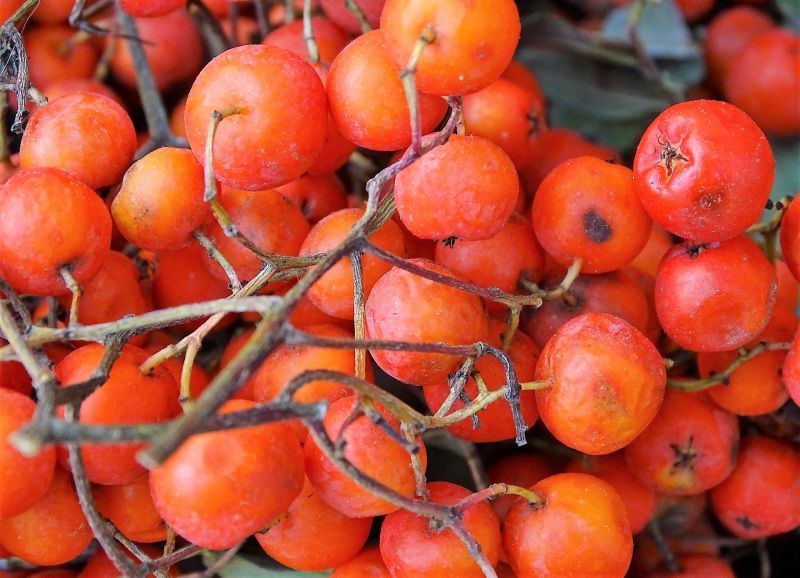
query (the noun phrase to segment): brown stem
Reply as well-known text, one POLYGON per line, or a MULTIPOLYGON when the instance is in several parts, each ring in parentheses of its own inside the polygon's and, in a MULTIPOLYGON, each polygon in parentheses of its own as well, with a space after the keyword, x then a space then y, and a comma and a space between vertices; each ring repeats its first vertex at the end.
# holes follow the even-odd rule
POLYGON ((137 152, 136 158, 140 158, 150 152, 163 146, 187 147, 186 140, 175 137, 171 130, 167 113, 162 97, 157 87, 139 35, 135 20, 122 10, 117 10, 117 17, 120 28, 126 40, 136 74, 138 90, 149 134, 149 140, 137 152))
POLYGON ((62 267, 60 270, 60 274, 65 284, 72 294, 71 306, 70 307, 68 324, 70 327, 74 327, 78 325, 78 319, 79 303, 82 292, 82 287, 75 279, 68 267, 62 267))
POLYGON ((453 506, 457 509, 463 511, 483 501, 490 500, 502 495, 516 495, 526 500, 529 504, 536 505, 544 503, 542 498, 537 494, 531 490, 510 484, 502 483, 495 483, 473 494, 462 499, 453 506))
MULTIPOLYGON (((363 280, 362 257, 361 252, 357 250, 350 254, 350 258, 353 277, 354 295, 354 336, 357 340, 366 338, 365 319, 365 304, 363 280)), ((366 349, 358 347, 355 351, 355 375, 361 379, 365 379, 366 369, 366 349)))
MULTIPOLYGON (((94 536, 100 544, 108 557, 117 569, 124 576, 138 576, 139 572, 136 566, 117 546, 114 536, 114 530, 109 530, 110 523, 101 517, 96 508, 93 501, 91 486, 87 477, 79 445, 75 443, 68 443, 69 461, 80 505, 94 536)), ((74 423, 77 419, 79 404, 69 404, 65 411, 65 419, 67 423, 74 423)))
POLYGON ((706 378, 691 380, 668 379, 667 384, 671 387, 686 391, 701 391, 719 385, 727 383, 733 373, 745 363, 764 352, 772 351, 787 350, 791 348, 792 342, 786 342, 764 343, 763 342, 750 349, 741 348, 736 359, 727 367, 722 372, 714 373, 706 378))
POLYGON ((228 49, 233 45, 226 35, 219 21, 210 11, 202 0, 189 0, 187 6, 190 14, 194 20, 203 39, 209 56, 213 58, 228 49))
POLYGON ((469 554, 475 561, 487 577, 496 578, 496 573, 478 544, 463 525, 460 514, 455 508, 444 506, 425 500, 415 500, 401 495, 362 472, 339 453, 320 422, 304 420, 305 424, 318 447, 327 458, 352 480, 375 495, 399 507, 430 519, 436 520, 443 528, 450 529, 466 546, 469 554))
POLYGON ((665 566, 670 573, 676 574, 682 571, 681 567, 672 549, 667 542, 661 530, 658 520, 654 517, 648 524, 647 528, 649 532, 660 552, 665 566))
POLYGON ((372 30, 372 28, 362 9, 361 9, 356 0, 344 0, 345 7, 352 12, 358 21, 361 28, 362 33, 366 33, 372 30))
POLYGON ((194 232, 194 236, 206 251, 210 258, 220 265, 226 274, 229 280, 229 288, 233 291, 237 291, 241 290, 242 286, 237 274, 234 268, 217 247, 213 240, 206 235, 200 228, 194 232))
POLYGON ((266 4, 266 0, 253 0, 260 35, 262 40, 270 31, 270 24, 266 4))
POLYGON ((303 11, 303 28, 304 38, 307 48, 309 56, 309 62, 315 64, 320 62, 320 56, 318 46, 314 34, 312 24, 312 19, 311 0, 304 0, 303 11))
POLYGON ((4 293, 6 298, 9 302, 22 323, 22 331, 26 334, 30 332, 32 326, 32 322, 29 310, 17 292, 4 280, 0 277, 0 292, 4 293))
POLYGON ((419 59, 425 47, 436 40, 436 33, 431 25, 427 25, 415 43, 410 56, 404 68, 399 74, 404 88, 410 118, 411 130, 411 148, 415 154, 421 154, 422 150, 421 135, 421 125, 418 94, 416 86, 416 70, 419 59))

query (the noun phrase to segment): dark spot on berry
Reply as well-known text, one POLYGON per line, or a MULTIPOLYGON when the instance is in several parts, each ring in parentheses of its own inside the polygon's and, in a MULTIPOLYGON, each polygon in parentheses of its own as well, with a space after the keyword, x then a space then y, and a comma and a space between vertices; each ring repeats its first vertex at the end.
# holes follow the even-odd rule
POLYGON ((729 458, 731 465, 735 465, 737 461, 739 448, 739 439, 736 439, 731 445, 729 452, 729 458))
POLYGON ((687 444, 683 445, 674 444, 670 444, 670 446, 673 451, 675 458, 671 468, 672 473, 678 470, 693 470, 694 462, 699 458, 699 454, 693 449, 693 436, 690 436, 687 444))
POLYGON ((527 116, 528 121, 531 123, 531 129, 529 130, 528 137, 529 139, 536 135, 540 133, 541 127, 541 121, 539 115, 535 111, 531 111, 527 116))
POLYGON ((307 199, 301 202, 300 207, 301 211, 308 221, 311 219, 312 213, 312 207, 307 199))
POLYGON ((769 210, 773 209, 775 207, 775 203, 770 199, 768 199, 765 206, 766 209, 769 210))
POLYGON ((737 518, 736 517, 736 521, 744 530, 754 530, 760 528, 759 524, 755 523, 746 516, 742 516, 737 518))
POLYGON ((722 384, 726 386, 730 385, 730 377, 728 376, 724 376, 721 381, 722 384))
POLYGON ((457 240, 457 236, 452 236, 442 240, 442 245, 448 248, 453 248, 457 240))
POLYGON ((598 243, 602 243, 607 241, 611 238, 613 233, 610 224, 600 215, 590 208, 584 215, 583 223, 585 232, 591 241, 598 243))
POLYGON ((692 259, 697 258, 703 251, 708 245, 702 244, 695 245, 689 246, 686 250, 687 255, 692 259))

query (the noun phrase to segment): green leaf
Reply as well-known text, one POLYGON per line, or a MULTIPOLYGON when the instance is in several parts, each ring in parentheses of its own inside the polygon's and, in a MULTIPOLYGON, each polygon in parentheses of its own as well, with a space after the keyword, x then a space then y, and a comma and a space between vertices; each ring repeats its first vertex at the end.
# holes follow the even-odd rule
MULTIPOLYGON (((673 0, 661 0, 657 2, 649 2, 645 7, 638 25, 639 36, 650 56, 657 59, 690 60, 699 58, 699 49, 694 41, 682 15, 673 0)), ((604 22, 602 30, 604 39, 629 44, 628 23, 631 11, 634 7, 634 1, 627 6, 615 9, 610 13, 604 22)))
MULTIPOLYGON (((292 570, 287 568, 275 566, 269 567, 263 566, 254 562, 243 556, 239 555, 233 558, 222 568, 216 573, 223 578, 320 578, 329 576, 331 572, 307 572, 292 570)), ((204 551, 202 555, 203 561, 207 568, 220 558, 220 553, 208 551, 204 551)))
MULTIPOLYGON (((602 35, 580 30, 566 20, 552 13, 540 13, 524 19, 522 40, 516 58, 534 71, 548 100, 549 119, 552 125, 576 129, 593 140, 613 147, 623 152, 633 149, 644 130, 657 115, 672 103, 662 88, 641 73, 627 34, 627 13, 614 13, 602 35)), ((672 0, 666 0, 662 5, 646 7, 640 26, 641 36, 652 56, 662 58, 656 62, 671 85, 680 90, 685 90, 699 81, 703 74, 703 66, 698 47, 691 37, 672 0), (667 25, 658 19, 663 16, 669 22, 676 21, 677 31, 658 31, 667 25)))
POLYGON ((777 0, 776 3, 779 11, 785 20, 783 24, 787 27, 792 29, 795 34, 800 34, 800 0, 777 0))
POLYGON ((775 176, 771 198, 776 201, 783 197, 788 195, 797 196, 800 191, 800 139, 775 139, 771 141, 773 152, 775 159, 775 176))

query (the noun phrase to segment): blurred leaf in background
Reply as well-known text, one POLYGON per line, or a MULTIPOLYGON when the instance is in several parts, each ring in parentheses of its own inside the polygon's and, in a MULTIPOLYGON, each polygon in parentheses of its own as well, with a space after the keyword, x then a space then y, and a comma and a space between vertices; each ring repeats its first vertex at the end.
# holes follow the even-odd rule
MULTIPOLYGON (((304 572, 292 570, 276 565, 273 567, 267 567, 256 563, 241 555, 237 555, 214 574, 224 578, 323 578, 329 576, 331 572, 304 572)), ((202 556, 204 564, 209 567, 215 563, 219 558, 221 554, 215 552, 205 551, 202 556)), ((266 562, 262 557, 259 562, 266 562)))
MULTIPOLYGON (((551 125, 575 129, 594 141, 614 147, 630 160, 642 133, 657 115, 676 101, 686 100, 690 90, 701 83, 705 74, 702 50, 697 38, 703 32, 690 30, 673 0, 635 0, 626 6, 614 8, 607 12, 598 31, 584 30, 555 11, 550 5, 537 3, 532 10, 523 14, 523 24, 517 59, 534 71, 548 100, 548 114, 551 125), (643 53, 661 72, 657 78, 649 75, 642 54, 637 55, 630 33, 630 24, 638 18, 636 28, 643 53)), ((800 193, 800 139, 771 139, 776 159, 776 174, 772 199, 800 193)), ((800 0, 777 0, 786 26, 800 21, 800 0)), ((570 0, 574 4, 589 10, 591 0, 570 0)))
MULTIPOLYGON (((524 18, 521 40, 517 58, 535 71, 549 100, 550 119, 553 125, 577 129, 590 138, 624 152, 632 149, 643 131, 656 115, 671 104, 672 100, 660 85, 644 76, 627 28, 634 4, 614 9, 608 14, 600 31, 590 32, 580 29, 564 18, 550 11, 535 12, 524 18)), ((701 80, 704 72, 700 50, 672 0, 645 5, 638 27, 639 37, 646 52, 663 72, 664 78, 682 95, 701 80)))

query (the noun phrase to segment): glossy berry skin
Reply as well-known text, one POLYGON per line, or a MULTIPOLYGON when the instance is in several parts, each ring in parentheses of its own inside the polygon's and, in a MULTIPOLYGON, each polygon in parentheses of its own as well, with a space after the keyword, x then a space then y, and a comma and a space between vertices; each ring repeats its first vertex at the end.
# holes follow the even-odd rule
MULTIPOLYGON (((186 304, 224 298, 230 295, 226 276, 224 280, 208 271, 204 264, 206 252, 198 243, 191 243, 187 247, 174 251, 165 251, 158 254, 158 263, 153 281, 152 292, 153 300, 157 308, 166 308, 186 304)), ((177 326, 186 330, 194 330, 206 320, 202 318, 197 320, 189 321, 177 326)), ((227 326, 233 321, 233 317, 229 316, 222 319, 218 328, 227 326)))
MULTIPOLYGON (((32 382, 30 377, 22 364, 17 361, 2 361, 0 364, 0 388, 19 392, 27 397, 30 393, 32 389, 32 382)), ((0 339, 0 347, 7 345, 5 340, 0 339)))
POLYGON ((678 557, 678 563, 682 571, 676 574, 668 572, 664 573, 660 572, 649 574, 645 578, 737 578, 731 567, 724 559, 717 556, 705 554, 688 554, 678 557))
POLYGON ((28 123, 20 147, 20 160, 22 168, 51 167, 66 171, 93 189, 118 183, 133 159, 136 149, 136 135, 134 126, 126 111, 118 103, 106 96, 97 93, 83 92, 62 96, 35 112, 28 123))
POLYGON ((673 495, 686 495, 701 493, 717 485, 730 475, 736 464, 739 430, 738 423, 734 415, 711 402, 704 393, 690 393, 672 389, 667 392, 660 412, 648 428, 625 449, 625 456, 631 469, 641 480, 661 493, 673 495))
MULTIPOLYGON (((217 550, 231 548, 250 535, 264 528, 277 516, 284 513, 303 488, 303 456, 301 446, 287 426, 277 423, 267 425, 200 434, 189 439, 163 464, 151 470, 150 481, 151 491, 156 508, 170 527, 186 539, 202 547, 217 550)), ((252 408, 253 403, 242 400, 230 400, 222 408, 223 413, 252 408)))
POLYGON ((624 578, 631 560, 633 541, 624 503, 610 484, 596 477, 579 473, 564 473, 546 478, 530 488, 544 500, 542 504, 531 504, 519 500, 509 512, 503 528, 503 544, 512 567, 519 578, 574 578, 583 577, 624 578))
POLYGON ((761 436, 744 439, 741 446, 738 464, 730 477, 711 491, 711 502, 715 514, 725 527, 736 536, 747 539, 755 539, 787 532, 800 525, 800 494, 797 490, 800 485, 800 453, 792 445, 761 436))
MULTIPOLYGON (((321 370, 329 370, 356 376, 354 350, 315 347, 307 345, 291 345, 283 344, 270 354, 246 384, 245 388, 250 385, 253 399, 258 402, 268 402, 276 398, 292 380, 306 371, 321 370)), ((295 392, 293 399, 300 403, 311 403, 325 399, 331 402, 351 394, 350 388, 337 381, 316 380, 306 383, 295 392)), ((305 326, 304 331, 320 337, 344 339, 354 339, 353 331, 327 324, 305 326)), ((301 443, 307 438, 308 430, 298 419, 286 422, 296 434, 301 443)), ((226 350, 223 356, 223 364, 227 363, 234 353, 238 353, 244 341, 237 338, 226 350)), ((374 378, 371 362, 367 361, 365 380, 372 382, 374 378)))
POLYGON ((785 263, 795 280, 800 280, 800 202, 791 202, 782 219, 780 230, 780 243, 785 263))
POLYGON ((348 561, 338 567, 331 573, 330 578, 392 578, 384 563, 378 547, 367 547, 348 561))
POLYGON ((121 187, 112 204, 111 211, 115 223, 125 238, 142 249, 154 251, 175 250, 187 245, 192 239, 192 234, 212 218, 210 206, 203 198, 204 192, 203 168, 188 150, 164 146, 148 154, 133 164, 126 174, 121 187))
MULTIPOLYGON (((78 308, 78 321, 83 324, 94 324, 115 321, 126 315, 139 315, 152 309, 139 286, 139 272, 132 260, 117 251, 110 251, 99 271, 84 285, 78 308)), ((69 308, 70 296, 63 296, 60 301, 65 308, 69 308)), ((136 336, 133 341, 142 340, 144 336, 136 336)))
POLYGON ((219 180, 233 187, 249 190, 265 189, 290 182, 310 168, 323 148, 324 132, 319 129, 326 121, 325 92, 319 77, 309 64, 291 52, 277 47, 257 45, 247 45, 227 50, 213 59, 200 73, 194 82, 187 98, 185 117, 186 134, 195 155, 202 164, 204 158, 209 123, 215 110, 234 112, 219 123, 214 142, 214 173, 219 180))
POLYGON ((332 213, 348 207, 347 198, 347 193, 342 183, 332 171, 326 174, 316 175, 309 174, 301 176, 287 184, 274 189, 296 204, 310 223, 315 224, 332 213))
MULTIPOLYGON (((525 488, 529 488, 543 479, 556 473, 555 465, 540 455, 522 454, 517 453, 506 456, 493 464, 487 469, 487 473, 492 483, 507 483, 525 488)), ((502 523, 508 512, 518 500, 523 499, 518 496, 508 494, 499 496, 489 503, 502 523)))
POLYGON ((73 78, 91 78, 99 60, 99 56, 97 48, 89 42, 73 42, 74 34, 74 29, 64 25, 31 28, 25 31, 24 42, 30 65, 29 70, 31 84, 35 86, 46 86, 53 82, 73 78))
POLYGON ((395 182, 395 199, 398 213, 404 224, 412 234, 422 239, 445 239, 451 237, 474 241, 492 238, 506 224, 516 205, 519 193, 519 180, 513 164, 509 158, 497 145, 481 137, 452 135, 446 144, 435 148, 397 175, 395 182))
MULTIPOLYGON (((366 303, 366 331, 368 338, 418 342, 441 342, 453 344, 471 344, 486 338, 488 331, 488 322, 480 297, 432 281, 395 267, 378 280, 366 303)), ((404 382, 417 385, 444 381, 461 363, 459 357, 438 353, 376 350, 370 352, 373 358, 382 369, 394 378, 404 382)), ((448 270, 423 259, 413 259, 412 262, 438 274, 452 276, 448 270)))
POLYGON ((715 3, 714 0, 676 0, 676 4, 687 23, 694 23, 700 20, 713 9, 715 3))
MULTIPOLYGON (((379 426, 363 415, 350 422, 342 433, 342 429, 356 402, 354 395, 339 399, 331 404, 324 419, 324 429, 334 443, 342 437, 346 440, 344 457, 365 474, 403 495, 411 498, 415 492, 415 481, 409 454, 402 446, 379 426)), ((324 455, 310 434, 304 445, 306 472, 311 483, 318 492, 321 499, 333 508, 350 517, 369 517, 386 514, 397 509, 394 505, 373 494, 352 480, 324 455)), ((400 427, 398 420, 378 406, 378 412, 399 435, 400 427)), ((419 438, 421 460, 424 467, 428 461, 424 446, 419 438)))
POLYGON ((35 295, 62 295, 70 293, 60 274, 60 268, 67 267, 78 283, 85 283, 100 269, 109 251, 111 235, 111 219, 106 206, 93 190, 61 170, 52 168, 39 168, 19 171, 0 188, 0 274, 17 292, 35 295))
MULTIPOLYGON (((349 257, 345 257, 330 268, 318 281, 313 284, 307 295, 318 308, 332 316, 350 320, 354 317, 354 295, 352 265, 349 257)), ((327 216, 313 227, 303 242, 299 255, 308 256, 324 253, 332 249, 345 239, 353 227, 364 214, 364 210, 359 208, 339 210, 327 216)), ((401 257, 405 256, 403 236, 401 229, 393 220, 389 220, 368 238, 371 243, 388 252, 401 257)), ((361 259, 364 297, 367 298, 376 282, 390 269, 391 265, 374 255, 364 254, 361 259)))
POLYGON ((99 512, 113 523, 117 529, 132 541, 145 543, 165 541, 167 532, 162 520, 154 505, 150 491, 149 476, 145 476, 129 484, 113 486, 96 485, 93 489, 93 497, 99 512))
MULTIPOLYGON (((463 542, 449 529, 435 531, 431 529, 429 519, 405 510, 399 510, 388 515, 381 528, 380 543, 381 554, 393 578, 443 578, 448 577, 477 578, 485 575, 469 554, 463 542)), ((498 562, 501 545, 501 535, 497 516, 486 502, 479 502, 463 511, 462 524, 477 542, 489 563, 495 566, 498 562)), ((430 482, 428 486, 431 502, 452 506, 472 493, 465 488, 448 482, 430 482)))
POLYGON ((691 246, 685 243, 674 247, 663 258, 655 280, 655 302, 658 319, 666 334, 683 348, 698 352, 729 351, 744 345, 759 335, 767 325, 776 299, 777 283, 775 270, 755 243, 744 235, 724 242, 691 246))
POLYGON ((569 266, 576 257, 584 260, 580 270, 585 273, 601 273, 616 270, 630 263, 646 244, 651 228, 651 221, 639 202, 633 186, 633 175, 629 168, 603 161, 594 157, 585 156, 566 161, 552 170, 537 189, 532 206, 532 223, 538 239, 547 254, 563 266, 569 266))
MULTIPOLYGON (((304 239, 311 228, 299 208, 274 190, 256 191, 245 191, 224 187, 222 190, 221 203, 239 230, 262 251, 283 255, 296 256, 304 239)), ((215 219, 206 227, 206 232, 234 268, 241 280, 249 280, 256 276, 263 266, 263 262, 259 258, 236 239, 226 236, 215 219)), ((228 278, 220 265, 204 254, 204 261, 209 272, 225 282, 228 278)))
MULTIPOLYGON (((204 50, 202 40, 193 20, 185 8, 180 8, 164 15, 144 18, 136 18, 136 26, 140 37, 149 40, 142 46, 151 69, 157 88, 162 91, 180 82, 194 78, 204 62, 204 50)), ((111 68, 115 78, 123 85, 133 88, 137 86, 136 70, 127 40, 119 39, 119 43, 110 62, 111 68)))
MULTIPOLYGON (((161 367, 148 374, 142 373, 139 367, 149 355, 138 347, 126 346, 119 358, 114 364, 104 385, 93 392, 83 401, 79 414, 79 422, 87 424, 124 424, 155 423, 172 418, 180 412, 178 401, 179 387, 167 370, 161 367)), ((135 455, 146 445, 142 443, 120 444, 84 444, 81 451, 88 479, 94 483, 114 485, 128 484, 145 475, 146 470, 137 462, 135 455)), ((56 365, 55 374, 63 387, 87 381, 99 365, 105 350, 103 346, 96 344, 89 344, 73 351, 56 365)))
POLYGON ((139 17, 148 17, 161 16, 169 13, 185 5, 185 0, 120 0, 120 8, 132 16, 139 17))
POLYGON ((537 141, 541 132, 546 129, 545 104, 541 91, 535 92, 522 88, 511 80, 501 77, 480 91, 466 95, 463 99, 463 111, 466 133, 485 137, 501 147, 518 167, 525 165, 531 161, 530 144, 537 141))
POLYGON ((779 136, 795 136, 800 134, 800 92, 796 80, 800 74, 800 37, 787 28, 777 27, 758 36, 738 53, 736 66, 732 68, 725 82, 724 91, 727 99, 750 115, 765 132, 779 136), (747 70, 758 70, 759 74, 755 75, 742 74, 747 70))
MULTIPOLYGON (((759 354, 740 365, 728 378, 728 383, 715 386, 707 390, 709 395, 714 402, 736 415, 751 416, 769 414, 780 408, 789 398, 783 383, 782 373, 786 351, 768 351, 759 354)), ((737 357, 737 351, 716 353, 698 353, 698 366, 701 377, 707 377, 713 372, 723 372, 737 357)))
MULTIPOLYGON (((522 276, 530 282, 537 282, 541 279, 544 266, 544 254, 528 221, 522 217, 512 214, 507 223, 491 238, 479 241, 457 240, 452 246, 438 242, 435 249, 435 261, 469 282, 485 287, 496 287, 510 294, 519 294, 518 282, 522 276)), ((507 309, 504 305, 487 300, 486 305, 492 311, 501 312, 507 309)))
POLYGON ((654 222, 647 242, 644 248, 630 264, 630 268, 635 269, 648 277, 653 278, 656 276, 659 265, 665 254, 673 247, 674 243, 671 235, 660 226, 654 222))
POLYGON ((546 344, 537 363, 536 380, 548 380, 552 386, 535 391, 541 419, 552 433, 565 445, 591 455, 608 454, 626 446, 648 427, 659 411, 665 390, 666 374, 661 356, 653 344, 638 330, 622 319, 606 314, 585 314, 566 322, 546 344))
MULTIPOLYGON (((646 332, 649 314, 647 299, 642 289, 631 275, 625 270, 595 275, 583 275, 577 278, 570 288, 570 298, 546 301, 540 308, 524 311, 520 327, 542 348, 562 325, 571 319, 587 313, 604 313, 616 316, 626 321, 642 332, 646 332)), ((560 269, 546 278, 542 286, 555 289, 561 282, 565 274, 560 269)))
POLYGON ((662 112, 645 131, 637 148, 633 167, 636 190, 645 209, 654 220, 670 232, 696 243, 728 240, 742 233, 759 218, 769 196, 773 182, 774 160, 770 146, 762 131, 744 111, 728 103, 708 100, 695 100, 674 105, 662 112))
POLYGON ((800 342, 795 334, 795 338, 784 362, 782 374, 787 392, 795 404, 800 406, 800 342))
MULTIPOLYGON (((447 428, 449 432, 459 438, 474 442, 496 442, 515 438, 516 432, 510 409, 503 399, 498 399, 476 414, 480 422, 480 428, 474 428, 470 419, 466 419, 447 428)), ((516 332, 507 351, 517 373, 517 377, 520 382, 530 381, 534 379, 539 350, 532 340, 521 332, 516 332)), ((480 375, 488 389, 492 391, 504 386, 507 382, 505 371, 501 363, 494 357, 488 355, 479 359, 475 365, 475 369, 480 375)), ((436 413, 450 393, 450 388, 447 381, 423 386, 423 395, 432 413, 436 413)), ((531 390, 520 394, 520 406, 525 425, 529 428, 533 426, 538 418, 535 395, 531 390)), ((506 328, 505 321, 491 320, 487 341, 493 346, 501 348, 501 336, 506 328)), ((470 377, 465 385, 464 390, 471 400, 478 396, 478 387, 474 378, 470 377)), ((457 399, 448 413, 464 408, 463 400, 457 399)))
POLYGON ((45 496, 53 479, 55 464, 55 449, 50 446, 35 456, 26 457, 19 453, 9 441, 11 435, 29 423, 35 412, 36 404, 28 397, 11 389, 0 388, 0 481, 0 520, 20 514, 32 506, 45 496))
MULTIPOLYGON (((334 123, 343 137, 359 146, 374 150, 389 151, 406 148, 411 144, 410 118, 400 75, 400 68, 396 67, 385 50, 383 36, 380 31, 375 30, 362 35, 351 42, 334 60, 326 79, 328 102, 334 123)), ((428 133, 434 129, 444 114, 447 106, 444 100, 435 96, 420 94, 419 105, 422 133, 428 133)))
MULTIPOLYGON (((328 105, 327 121, 323 147, 312 166, 308 170, 308 175, 319 176, 327 176, 342 167, 349 159, 356 148, 355 144, 343 136, 339 130, 331 114, 330 103, 328 105)), ((324 64, 313 64, 313 68, 319 75, 327 91, 327 79, 330 68, 324 64)))
POLYGON ((542 181, 555 167, 568 160, 582 156, 592 156, 605 161, 620 162, 619 153, 610 148, 599 145, 588 140, 576 131, 562 128, 552 128, 542 132, 539 136, 538 142, 532 144, 530 152, 532 159, 520 172, 525 188, 531 196, 535 193, 542 181))
POLYGON ((714 18, 707 27, 704 42, 704 51, 709 78, 718 89, 723 87, 728 73, 739 66, 738 55, 752 40, 762 33, 774 27, 776 23, 766 14, 749 6, 735 6, 724 11, 714 18))
POLYGON ((420 35, 429 27, 436 35, 435 40, 424 48, 417 65, 417 83, 421 92, 443 96, 468 94, 484 88, 501 75, 511 61, 520 36, 520 20, 516 5, 512 0, 446 0, 433 3, 426 0, 387 0, 382 13, 380 27, 385 39, 387 50, 398 67, 405 66, 420 35))
POLYGON ((45 495, 30 508, 14 517, 0 519, 0 544, 14 556, 34 565, 49 566, 64 564, 82 553, 92 540, 92 533, 82 511, 69 474, 56 467, 55 475, 45 495))
POLYGON ((306 478, 303 489, 290 506, 286 518, 263 533, 256 535, 257 541, 268 555, 282 564, 296 570, 317 571, 333 567, 347 561, 362 549, 368 537, 372 523, 372 518, 350 518, 326 504, 319 496, 318 492, 306 478))
POLYGON ((632 533, 636 534, 642 531, 655 514, 657 502, 657 494, 652 488, 642 483, 629 468, 622 453, 618 452, 608 455, 577 458, 567 466, 566 472, 590 474, 610 484, 617 492, 624 502, 632 533))

